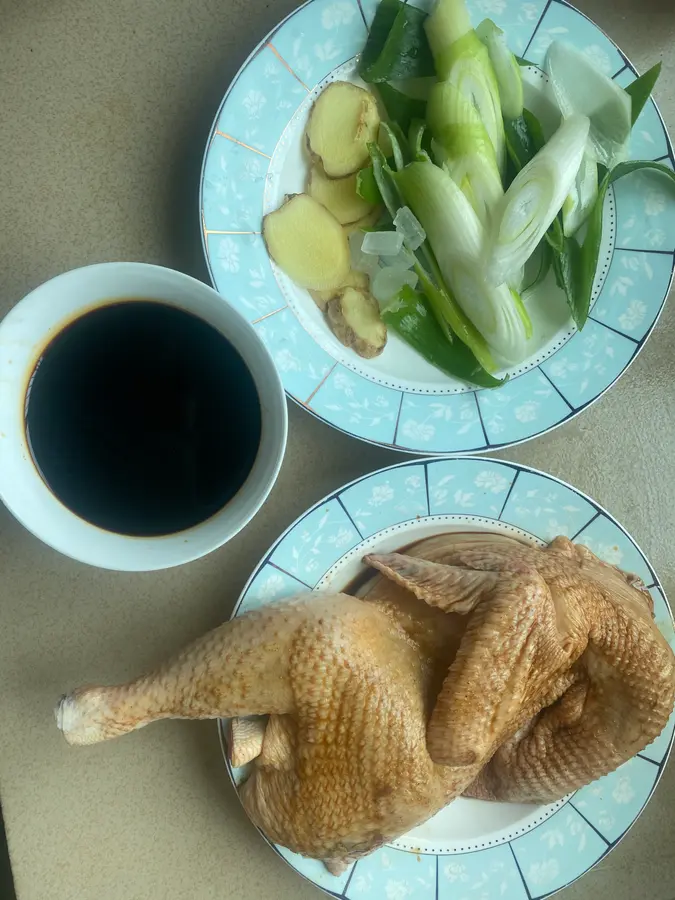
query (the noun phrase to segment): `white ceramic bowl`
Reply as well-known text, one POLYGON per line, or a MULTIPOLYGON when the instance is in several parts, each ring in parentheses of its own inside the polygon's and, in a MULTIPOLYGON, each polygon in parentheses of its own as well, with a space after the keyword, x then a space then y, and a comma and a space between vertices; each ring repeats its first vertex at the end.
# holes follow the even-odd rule
POLYGON ((17 304, 0 324, 0 498, 24 526, 50 546, 75 559, 104 568, 131 571, 154 570, 178 565, 202 556, 228 541, 250 521, 267 497, 277 477, 282 462, 287 436, 287 408, 283 388, 271 357, 253 329, 215 290, 184 274, 165 268, 139 263, 104 263, 70 271, 41 285, 17 304), (24 405, 27 385, 38 358, 52 338, 77 315, 122 298, 158 299, 197 315, 224 334, 240 354, 254 378, 260 400, 262 419, 261 440, 257 458, 245 483, 223 509, 205 521, 185 531, 157 537, 126 536, 108 532, 81 519, 62 504, 46 485, 35 467, 27 442, 24 424, 24 405))

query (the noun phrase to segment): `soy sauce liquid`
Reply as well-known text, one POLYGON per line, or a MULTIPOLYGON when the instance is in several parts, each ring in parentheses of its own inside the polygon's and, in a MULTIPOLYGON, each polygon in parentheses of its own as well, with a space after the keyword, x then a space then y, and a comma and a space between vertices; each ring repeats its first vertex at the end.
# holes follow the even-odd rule
POLYGON ((127 299, 88 312, 65 327, 45 349, 32 374, 26 395, 25 428, 34 462, 52 493, 76 515, 106 530, 126 535, 155 536, 180 532, 203 521, 221 509, 243 485, 255 462, 261 435, 260 405, 254 381, 237 351, 220 332, 196 316, 160 302, 127 299))

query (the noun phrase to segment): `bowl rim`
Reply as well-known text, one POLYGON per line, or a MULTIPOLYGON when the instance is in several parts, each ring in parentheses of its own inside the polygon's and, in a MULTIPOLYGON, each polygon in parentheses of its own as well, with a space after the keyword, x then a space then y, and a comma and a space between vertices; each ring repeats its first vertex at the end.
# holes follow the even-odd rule
POLYGON ((32 534, 57 551, 80 562, 116 571, 150 571, 173 567, 196 560, 226 543, 247 525, 263 505, 276 482, 284 458, 288 431, 288 411, 282 384, 272 358, 251 324, 210 285, 177 270, 142 262, 102 262, 65 271, 40 284, 17 302, 0 323, 0 373, 6 362, 3 344, 31 307, 33 316, 57 291, 101 277, 139 280, 138 290, 102 291, 91 303, 74 303, 71 311, 58 319, 56 326, 34 328, 35 339, 28 338, 24 361, 12 371, 12 380, 0 377, 2 400, 0 410, 0 461, 11 459, 11 465, 0 465, 0 498, 9 511, 32 534), (162 301, 195 314, 219 330, 232 342, 254 379, 261 405, 262 431, 257 456, 247 478, 227 504, 203 522, 181 532, 149 537, 123 535, 100 528, 77 516, 51 492, 39 474, 27 446, 22 411, 31 371, 51 338, 68 322, 90 310, 122 298, 145 299, 150 284, 158 291, 175 286, 175 296, 147 296, 148 300, 162 301), (28 494, 34 488, 41 501, 39 509, 28 494), (56 531, 50 515, 58 515, 62 527, 56 531), (24 482, 17 484, 17 470, 24 482), (189 298, 195 308, 188 309, 189 298))

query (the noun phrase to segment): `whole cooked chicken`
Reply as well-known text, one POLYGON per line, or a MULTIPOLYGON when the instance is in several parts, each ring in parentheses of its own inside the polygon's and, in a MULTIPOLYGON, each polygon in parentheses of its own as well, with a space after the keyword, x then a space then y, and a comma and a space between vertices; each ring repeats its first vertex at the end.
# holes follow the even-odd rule
POLYGON ((304 855, 322 859, 332 872, 426 820, 458 795, 510 801, 552 801, 614 769, 652 741, 663 730, 675 702, 675 656, 653 622, 651 597, 638 578, 599 561, 588 549, 559 536, 544 550, 502 535, 487 533, 448 533, 421 541, 401 553, 371 554, 364 561, 377 572, 351 596, 344 594, 308 594, 243 615, 203 636, 158 670, 122 686, 84 688, 62 698, 56 710, 58 724, 70 744, 89 744, 129 732, 159 719, 232 717, 230 751, 233 765, 252 762, 251 774, 239 790, 248 814, 270 839, 304 855))

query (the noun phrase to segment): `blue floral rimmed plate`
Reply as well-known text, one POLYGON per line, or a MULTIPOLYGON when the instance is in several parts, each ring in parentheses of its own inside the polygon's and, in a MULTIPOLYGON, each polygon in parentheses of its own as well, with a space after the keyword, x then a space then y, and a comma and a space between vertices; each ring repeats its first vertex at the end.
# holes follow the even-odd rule
MULTIPOLYGON (((657 174, 644 172, 625 178, 609 190, 604 213, 604 235, 590 318, 582 333, 576 333, 552 276, 546 284, 546 317, 535 330, 535 354, 510 374, 512 380, 502 389, 475 391, 435 370, 393 333, 382 356, 365 361, 337 341, 307 292, 298 288, 270 261, 261 234, 263 215, 279 206, 285 194, 304 190, 308 167, 301 139, 312 102, 328 81, 356 79, 356 63, 378 0, 311 0, 286 18, 253 52, 226 93, 212 129, 204 159, 200 191, 200 224, 205 254, 213 285, 254 325, 273 356, 288 395, 314 415, 344 432, 379 445, 426 454, 464 453, 512 445, 544 433, 570 419, 603 394, 627 368, 646 341, 659 316, 671 284, 675 243, 675 203, 657 174)), ((540 65, 552 40, 563 39, 584 50, 598 66, 624 87, 636 77, 635 69, 611 40, 580 12, 561 0, 468 0, 475 23, 489 14, 506 33, 511 50, 540 65)), ((630 148, 631 158, 657 159, 673 166, 672 148, 657 106, 650 100, 635 125, 630 148)))
MULTIPOLYGON (((523 466, 480 457, 447 458, 404 462, 360 478, 321 500, 287 529, 256 568, 235 609, 234 615, 310 589, 341 590, 360 572, 364 553, 390 551, 432 534, 457 529, 501 531, 541 544, 562 533, 593 550, 599 557, 640 575, 653 597, 657 624, 675 648, 673 618, 658 578, 640 548, 610 514, 581 492, 553 477, 523 466)), ((328 893, 346 900, 538 900, 568 885, 594 866, 620 841, 649 800, 667 760, 675 726, 675 713, 659 738, 624 766, 559 802, 546 806, 495 803, 458 799, 428 821, 400 839, 357 862, 340 877, 331 876, 320 862, 303 858, 281 847, 274 848, 294 869, 328 893)), ((236 784, 243 771, 229 769, 236 784)))

